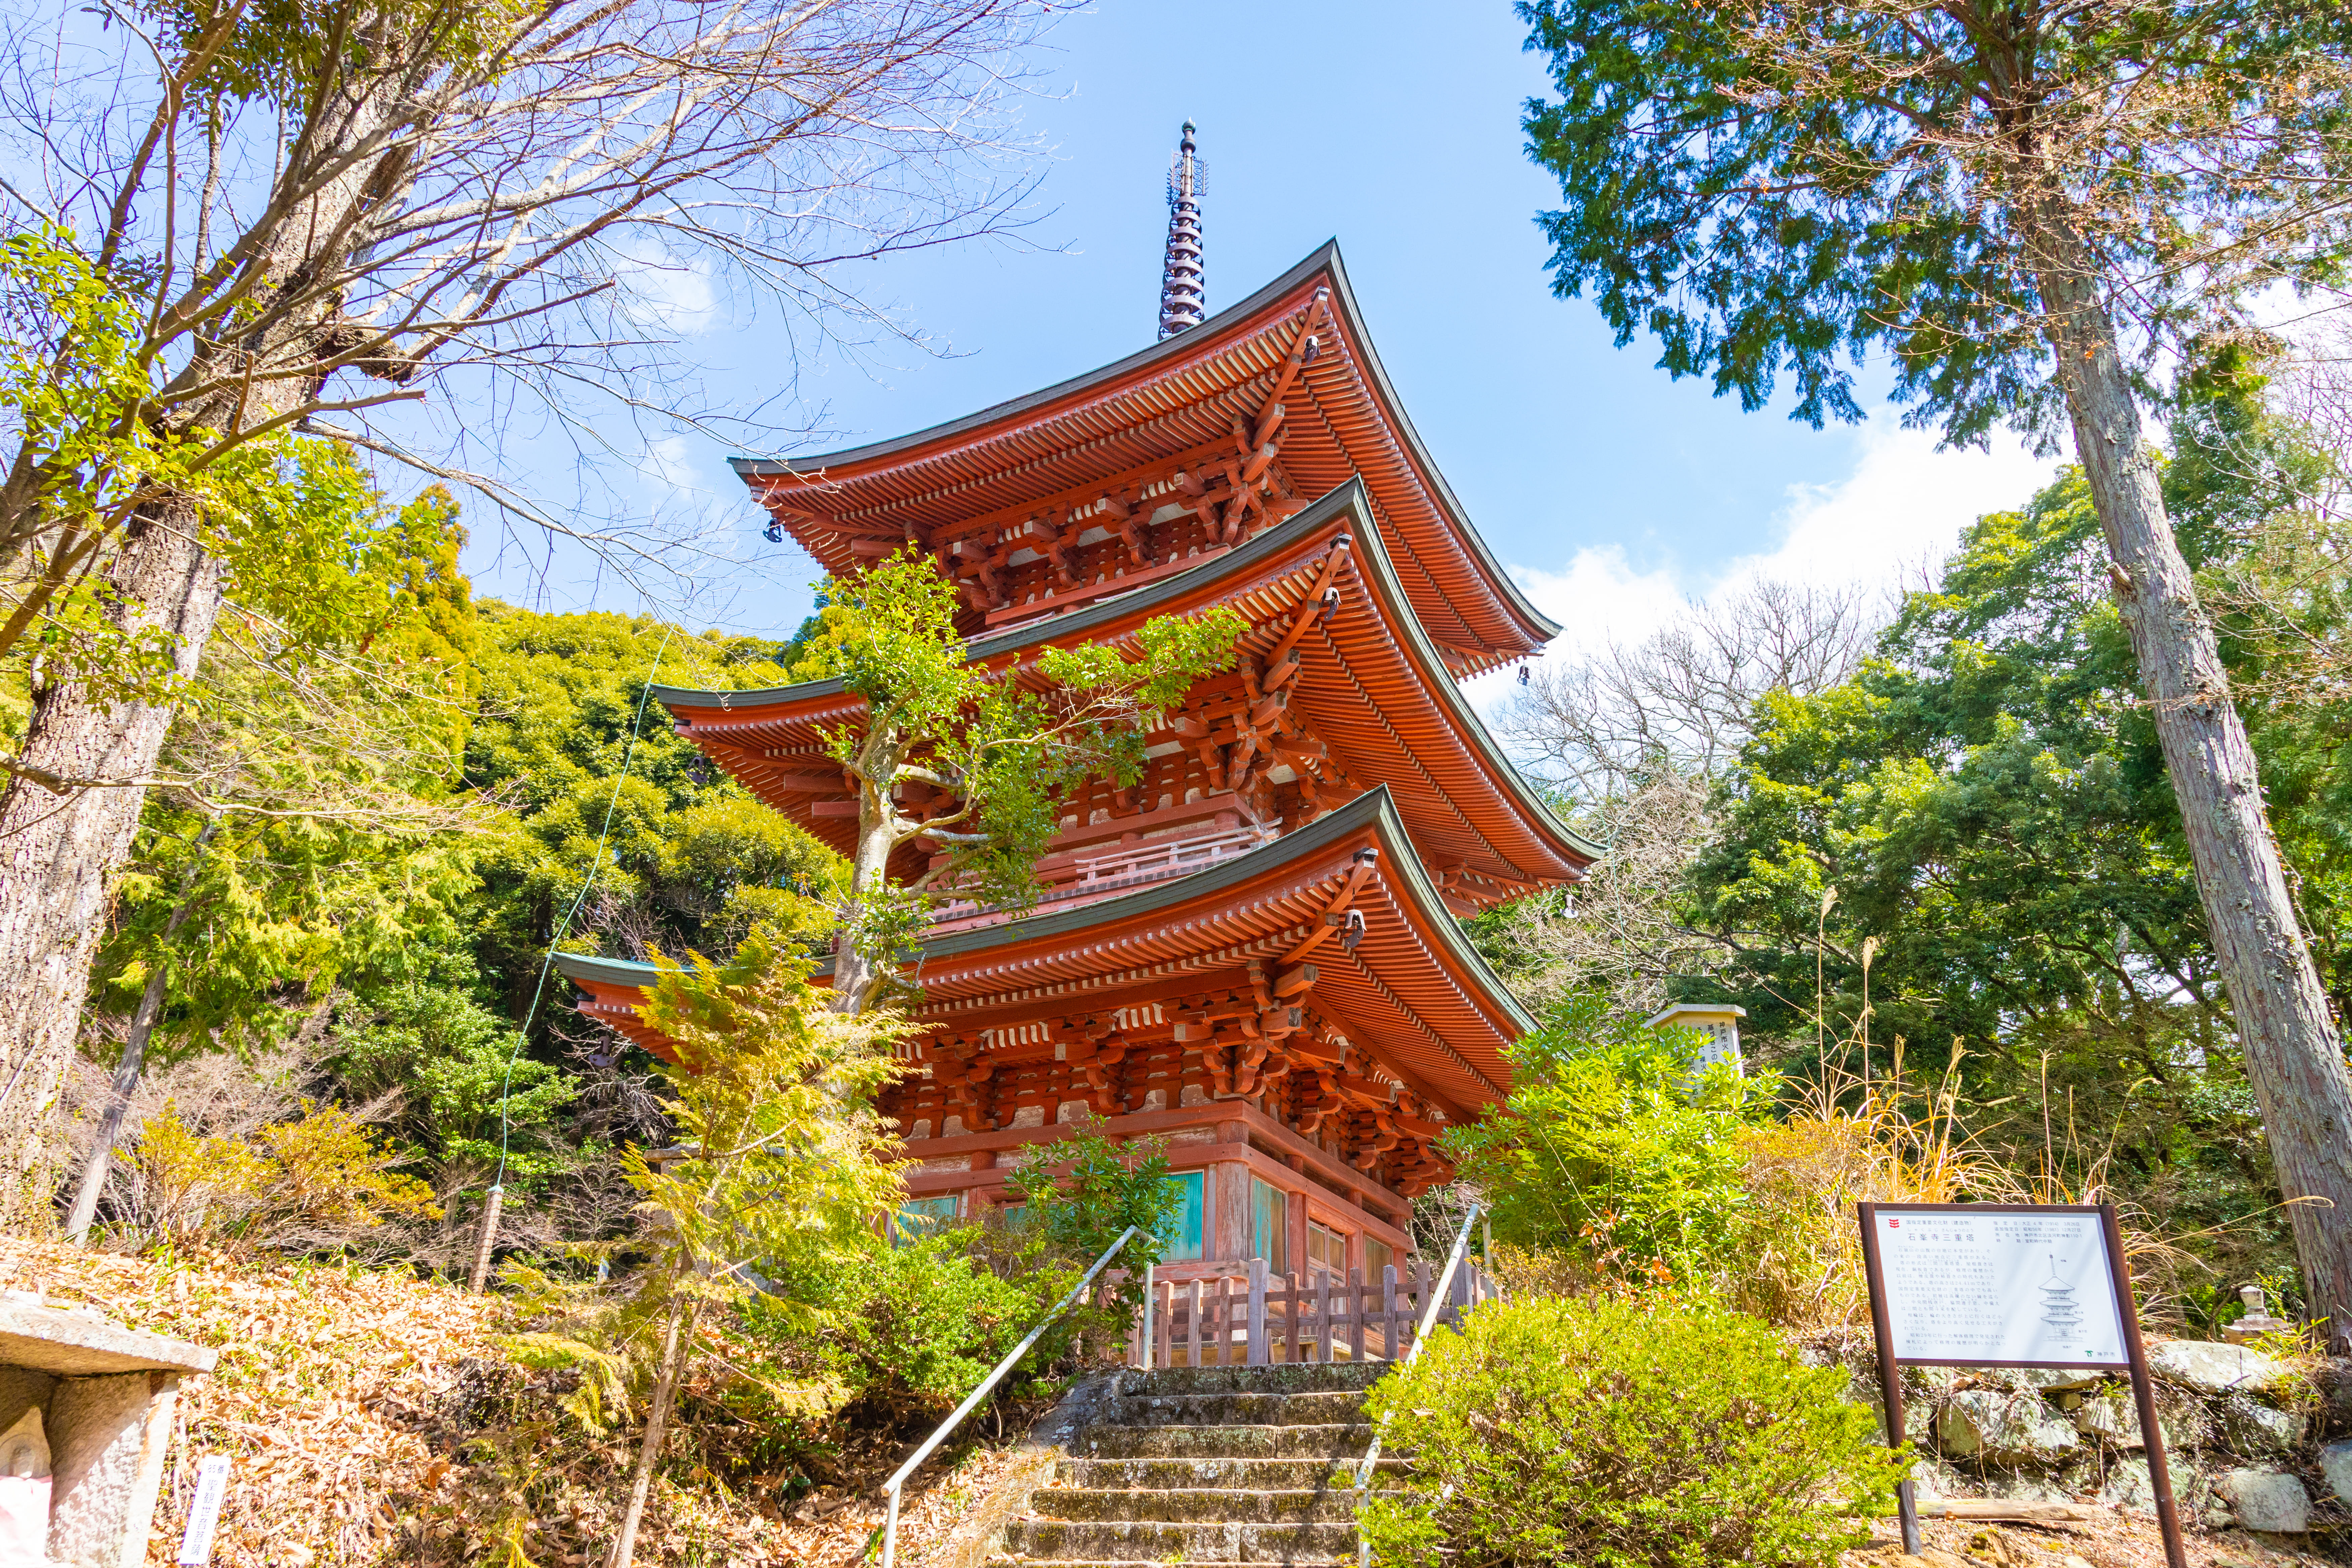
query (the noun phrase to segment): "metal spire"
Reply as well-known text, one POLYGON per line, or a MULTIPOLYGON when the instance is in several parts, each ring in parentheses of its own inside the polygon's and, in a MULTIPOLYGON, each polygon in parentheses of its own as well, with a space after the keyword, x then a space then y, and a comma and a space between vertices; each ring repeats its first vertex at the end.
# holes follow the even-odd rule
POLYGON ((1180 150, 1171 159, 1167 186, 1171 213, 1161 290, 1159 337, 1163 339, 1200 324, 1203 318, 1204 289, 1199 200, 1205 189, 1205 166, 1196 156, 1193 122, 1183 123, 1180 150))

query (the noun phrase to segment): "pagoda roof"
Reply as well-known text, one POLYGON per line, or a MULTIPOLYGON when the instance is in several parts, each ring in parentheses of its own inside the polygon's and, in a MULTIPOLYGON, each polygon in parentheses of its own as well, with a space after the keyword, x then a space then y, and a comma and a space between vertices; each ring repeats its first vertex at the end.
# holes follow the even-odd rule
MULTIPOLYGON (((1465 1120, 1508 1095, 1511 1073, 1503 1048, 1536 1025, 1469 943, 1416 857, 1389 791, 1377 788, 1311 825, 1203 870, 1087 906, 934 935, 918 944, 910 966, 923 987, 914 1016, 929 1029, 965 1031, 1024 1022, 1058 1012, 1083 1014, 1161 1005, 1233 981, 1254 960, 1272 967, 1313 943, 1307 959, 1317 966, 1310 1004, 1406 1087, 1433 1099, 1453 1120, 1465 1120), (1351 952, 1334 940, 1322 917, 1369 851, 1376 851, 1375 870, 1354 892, 1351 908, 1365 913, 1364 935, 1351 952)), ((661 1055, 665 1044, 635 1016, 635 1001, 658 974, 653 964, 558 952, 557 968, 590 994, 583 1008, 661 1055)))
POLYGON ((1517 588, 1478 535, 1412 426, 1377 356, 1333 240, 1242 302, 1145 350, 1045 389, 915 433, 835 452, 780 460, 732 458, 734 468, 827 570, 845 575, 858 568, 857 539, 921 538, 987 512, 1044 501, 1162 460, 1186 458, 1226 439, 1236 417, 1249 418, 1313 319, 1321 351, 1290 385, 1282 463, 1305 494, 1318 494, 1359 474, 1390 540, 1399 576, 1433 638, 1454 651, 1466 671, 1486 669, 1533 653, 1559 630, 1517 588))
MULTIPOLYGON (((1150 619, 1234 604, 1256 624, 1242 649, 1260 653, 1278 637, 1282 614, 1307 615, 1319 571, 1336 544, 1346 543, 1339 611, 1299 641, 1304 662, 1291 709, 1361 783, 1389 785, 1425 862, 1482 879, 1470 902, 1488 903, 1573 880, 1601 851, 1559 820, 1505 755, 1447 669, 1397 571, 1366 485, 1352 478, 1286 521, 1182 571, 1118 595, 969 642, 968 658, 991 665, 1031 663, 1048 645, 1129 639, 1150 619)), ((849 797, 823 746, 822 731, 861 715, 865 701, 832 679, 761 689, 719 691, 653 686, 683 734, 703 746, 759 798, 845 851, 855 835, 853 820, 814 815, 816 801, 849 797)))

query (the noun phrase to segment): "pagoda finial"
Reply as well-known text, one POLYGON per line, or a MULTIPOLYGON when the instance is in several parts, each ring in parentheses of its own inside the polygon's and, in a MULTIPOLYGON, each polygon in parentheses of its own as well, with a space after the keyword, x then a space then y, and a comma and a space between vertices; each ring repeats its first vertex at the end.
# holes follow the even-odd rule
POLYGON ((1163 271, 1159 334, 1160 340, 1202 323, 1204 297, 1200 204, 1205 184, 1205 167, 1196 155, 1194 124, 1188 120, 1183 125, 1179 152, 1171 158, 1167 187, 1171 213, 1163 271))

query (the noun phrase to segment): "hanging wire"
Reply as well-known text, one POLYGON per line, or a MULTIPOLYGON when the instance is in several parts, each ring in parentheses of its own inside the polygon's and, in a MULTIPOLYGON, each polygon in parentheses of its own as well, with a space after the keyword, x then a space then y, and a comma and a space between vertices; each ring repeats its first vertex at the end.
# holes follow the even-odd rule
POLYGON ((649 699, 654 678, 676 627, 667 626, 641 692, 620 770, 607 805, 593 858, 579 891, 552 933, 534 993, 503 1072, 499 1100, 500 1129, 499 1165, 489 1193, 500 1194, 509 1162, 510 1129, 509 1093, 512 1072, 541 1005, 556 952, 592 888, 602 865, 620 794, 627 777, 649 699))

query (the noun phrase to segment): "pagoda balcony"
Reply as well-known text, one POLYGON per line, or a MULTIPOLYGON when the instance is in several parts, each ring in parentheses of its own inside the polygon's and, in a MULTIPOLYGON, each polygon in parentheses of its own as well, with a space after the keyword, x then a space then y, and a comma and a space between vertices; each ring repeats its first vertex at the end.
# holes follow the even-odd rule
POLYGON ((1037 862, 1037 874, 1043 885, 1034 905, 982 905, 972 898, 956 898, 937 907, 930 918, 933 931, 960 931, 1034 912, 1041 908, 1064 908, 1204 869, 1276 839, 1274 831, 1244 824, 1231 827, 1213 826, 1202 832, 1117 844, 1092 851, 1062 851, 1037 862))

